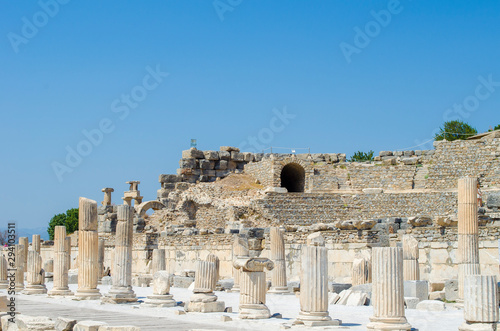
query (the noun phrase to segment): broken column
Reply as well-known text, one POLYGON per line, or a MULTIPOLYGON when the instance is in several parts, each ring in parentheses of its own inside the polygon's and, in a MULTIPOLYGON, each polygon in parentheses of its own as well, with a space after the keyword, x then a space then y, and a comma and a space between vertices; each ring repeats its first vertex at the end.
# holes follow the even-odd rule
POLYGON ((7 278, 7 272, 8 268, 7 261, 5 257, 1 251, 0 252, 0 289, 7 289, 8 287, 9 282, 7 278))
POLYGON ((101 282, 101 280, 104 275, 104 267, 105 247, 105 239, 103 238, 99 238, 98 243, 98 282, 101 282))
POLYGON ((458 297, 457 301, 463 301, 464 297, 464 287, 465 277, 469 275, 478 275, 480 270, 479 263, 478 230, 478 217, 477 194, 477 178, 465 177, 458 180, 458 252, 457 254, 459 266, 458 281, 458 297))
POLYGON ((24 270, 26 273, 27 267, 27 257, 28 253, 29 243, 28 237, 19 237, 19 244, 23 245, 24 250, 23 253, 23 264, 24 270))
POLYGON ((278 294, 289 293, 287 284, 286 273, 285 245, 284 240, 284 232, 282 228, 276 227, 270 227, 270 250, 271 260, 274 262, 275 266, 271 273, 271 282, 272 286, 268 292, 278 294))
POLYGON ((459 328, 460 331, 486 330, 497 330, 499 317, 498 287, 497 285, 496 276, 469 275, 465 277, 464 288, 464 315, 465 321, 459 328))
POLYGON ((16 244, 15 247, 15 291, 18 292, 22 291, 24 288, 24 278, 25 274, 24 263, 24 245, 20 244, 16 244))
POLYGON ((53 272, 53 288, 48 294, 52 296, 59 295, 68 296, 74 294, 69 290, 68 283, 68 265, 67 261, 69 258, 65 247, 66 237, 66 226, 56 226, 54 230, 54 249, 53 272))
POLYGON ((25 288, 21 293, 29 295, 36 294, 43 294, 47 293, 47 289, 43 283, 44 281, 44 273, 42 267, 42 259, 39 253, 33 250, 28 250, 27 271, 27 284, 25 288))
POLYGON ((225 309, 225 303, 221 301, 217 301, 217 297, 214 293, 216 284, 218 271, 217 270, 217 266, 215 262, 205 261, 197 261, 195 276, 195 282, 192 296, 190 297, 190 301, 186 304, 185 309, 188 312, 200 312, 204 313, 217 312, 223 312, 225 309))
POLYGON ((132 247, 133 229, 132 216, 133 212, 132 208, 126 205, 120 205, 117 209, 117 221, 114 255, 114 266, 112 275, 113 285, 106 296, 105 301, 113 303, 137 302, 136 296, 132 288, 132 247))
POLYGON ((152 255, 152 264, 151 268, 152 272, 150 273, 154 274, 159 271, 166 270, 166 259, 165 250, 163 249, 154 249, 152 255))
POLYGON ((100 191, 104 192, 104 198, 102 202, 102 205, 105 206, 110 206, 112 201, 111 198, 111 193, 115 191, 114 190, 113 188, 104 188, 100 191))
POLYGON ((79 212, 78 267, 78 288, 75 294, 76 297, 88 300, 99 299, 101 295, 97 288, 98 278, 98 258, 97 205, 96 201, 81 197, 79 198, 79 212))
POLYGON ((40 254, 40 250, 41 242, 40 236, 39 234, 35 234, 33 235, 32 236, 32 250, 33 250, 40 254))
POLYGON ((403 275, 405 281, 414 280, 420 280, 419 263, 418 261, 419 255, 418 241, 411 235, 403 235, 403 275))
POLYGON ((328 311, 328 251, 325 245, 324 239, 319 232, 315 232, 307 237, 307 245, 302 247, 301 259, 300 296, 300 310, 299 315, 295 323, 298 324, 303 324, 310 327, 315 326, 340 325, 342 323, 338 320, 332 320, 328 311))
MULTIPOLYGON (((232 254, 233 258, 233 265, 238 258, 247 257, 249 256, 248 242, 242 235, 236 234, 233 238, 232 254)), ((233 270, 234 284, 230 292, 240 292, 240 281, 241 269, 236 269, 238 268, 233 267, 233 270)))
POLYGON ((402 249, 398 247, 377 247, 372 249, 372 302, 374 311, 374 315, 370 319, 371 322, 367 325, 367 330, 410 330, 412 326, 406 321, 404 306, 403 267, 403 258, 402 249))
POLYGON ((353 286, 364 284, 371 283, 371 259, 367 257, 363 256, 359 256, 353 260, 352 273, 352 280, 351 282, 353 286))
POLYGON ((163 270, 159 270, 153 274, 153 279, 152 283, 153 287, 153 294, 147 297, 147 298, 144 302, 144 306, 167 307, 173 307, 177 305, 176 301, 173 299, 173 295, 169 294, 170 288, 170 275, 167 271, 163 270))

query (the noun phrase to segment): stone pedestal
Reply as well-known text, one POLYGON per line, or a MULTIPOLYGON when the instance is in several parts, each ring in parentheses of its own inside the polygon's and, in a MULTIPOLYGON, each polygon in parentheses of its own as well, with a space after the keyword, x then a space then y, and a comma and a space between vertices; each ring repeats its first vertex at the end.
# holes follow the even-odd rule
POLYGON ((170 276, 167 271, 161 270, 156 272, 153 276, 153 282, 152 280, 153 288, 153 295, 147 296, 147 298, 144 302, 143 306, 166 307, 173 307, 178 305, 171 294, 169 294, 170 288, 170 276))
POLYGON ((312 233, 308 238, 308 246, 302 246, 301 258, 300 297, 300 312, 295 324, 303 324, 310 327, 315 326, 321 326, 340 325, 341 321, 332 319, 329 315, 328 308, 328 252, 322 236, 318 233, 312 233))
POLYGON ((462 302, 464 298, 464 284, 466 276, 479 274, 480 270, 479 265, 478 227, 477 183, 477 178, 465 177, 458 180, 458 250, 457 254, 459 266, 458 285, 458 302, 462 302))
POLYGON ((270 260, 266 258, 256 257, 243 257, 237 259, 234 263, 234 267, 237 269, 241 269, 240 280, 240 294, 239 317, 243 319, 262 319, 269 318, 271 314, 266 304, 266 292, 267 286, 264 268, 271 270, 274 268, 274 263, 270 260))
POLYGON ((97 204, 95 201, 81 197, 79 200, 79 215, 78 266, 78 288, 74 297, 85 300, 93 300, 98 299, 102 296, 97 288, 98 278, 98 253, 97 210, 97 204))
POLYGON ((36 234, 32 235, 32 250, 33 250, 40 254, 41 240, 41 239, 39 234, 36 234))
POLYGON ((152 255, 152 260, 151 273, 154 275, 156 272, 166 270, 166 257, 165 250, 163 249, 154 249, 152 255))
POLYGON ((217 266, 215 262, 205 261, 198 261, 196 267, 194 290, 189 302, 185 305, 185 310, 189 312, 200 312, 204 313, 215 312, 223 312, 225 309, 225 303, 217 300, 217 296, 213 293, 216 285, 218 271, 217 270, 217 266))
POLYGON ((136 302, 137 300, 136 296, 132 288, 132 246, 133 230, 132 215, 133 211, 132 208, 126 205, 120 205, 117 209, 117 218, 116 237, 114 253, 114 266, 112 276, 113 284, 105 298, 104 301, 112 303, 121 303, 136 302))
POLYGON ((271 283, 272 285, 268 293, 281 294, 288 294, 290 293, 288 289, 286 275, 286 267, 285 250, 284 237, 283 230, 277 227, 270 227, 270 243, 271 259, 274 263, 275 266, 271 272, 271 283))
POLYGON ((7 271, 8 268, 7 261, 4 255, 0 252, 0 289, 6 289, 8 288, 7 271))
POLYGON ((21 292, 24 288, 24 279, 25 275, 24 260, 24 245, 20 244, 16 244, 15 247, 15 291, 17 292, 21 292))
POLYGON ((51 296, 59 296, 57 295, 68 296, 73 295, 73 292, 70 291, 68 285, 68 265, 67 261, 69 258, 65 246, 66 230, 65 226, 56 226, 54 232, 54 249, 53 272, 53 286, 52 290, 47 293, 51 296))
POLYGON ((405 281, 411 281, 420 280, 419 261, 418 263, 419 254, 418 241, 411 235, 403 235, 403 277, 405 281))
POLYGON ((403 269, 403 253, 401 248, 393 247, 377 247, 372 249, 372 302, 374 310, 374 314, 370 319, 371 322, 367 325, 367 330, 410 330, 412 326, 406 321, 404 306, 403 269))
POLYGON ((47 290, 44 284, 42 265, 42 259, 39 253, 33 250, 29 250, 28 254, 27 267, 28 265, 27 274, 27 283, 26 288, 21 293, 29 295, 36 294, 46 294, 47 290))
POLYGON ((459 328, 460 331, 485 330, 497 330, 499 317, 498 298, 498 290, 497 281, 495 276, 468 275, 464 281, 464 315, 465 321, 459 328))
POLYGON ((360 257, 353 260, 352 275, 352 286, 360 285, 364 284, 371 283, 371 260, 365 257, 360 257))

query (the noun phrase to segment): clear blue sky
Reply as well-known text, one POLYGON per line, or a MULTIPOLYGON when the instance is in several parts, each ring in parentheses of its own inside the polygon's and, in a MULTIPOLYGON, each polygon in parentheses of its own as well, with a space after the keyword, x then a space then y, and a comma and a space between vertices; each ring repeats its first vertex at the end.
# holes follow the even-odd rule
POLYGON ((496 1, 346 1, 273 1, 253 0, 187 1, 69 1, 54 8, 54 1, 0 1, 0 106, 2 117, 0 125, 2 187, 0 191, 1 227, 11 220, 18 221, 18 227, 45 227, 52 215, 77 206, 79 195, 102 201, 101 187, 114 187, 113 202, 120 203, 127 180, 141 180, 140 189, 146 199, 155 199, 159 173, 175 173, 182 150, 189 148, 191 138, 197 138, 199 149, 217 149, 221 145, 241 145, 251 136, 262 136, 258 143, 265 146, 310 147, 312 152, 333 152, 351 154, 358 150, 393 150, 414 146, 432 138, 434 132, 446 119, 457 118, 468 122, 480 131, 500 123, 500 86, 479 87, 481 101, 475 96, 481 77, 500 83, 500 2, 496 1), (55 163, 66 165, 67 147, 74 150, 80 145, 85 155, 58 178, 53 169, 55 163), (106 131, 89 153, 84 132, 97 129, 102 121, 106 131), (284 109, 294 117, 285 125, 272 120, 274 111, 284 109), (133 92, 138 101, 127 104, 121 98, 133 92), (470 102, 461 113, 452 110, 453 104, 461 104, 470 102), (170 75, 153 77, 148 73, 158 68, 170 75))

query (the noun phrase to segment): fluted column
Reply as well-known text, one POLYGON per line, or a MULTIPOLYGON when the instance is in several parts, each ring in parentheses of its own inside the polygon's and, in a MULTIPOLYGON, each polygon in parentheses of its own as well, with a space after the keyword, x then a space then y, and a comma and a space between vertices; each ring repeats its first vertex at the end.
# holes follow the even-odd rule
POLYGON ((211 253, 207 255, 206 260, 206 261, 211 262, 215 264, 215 273, 216 271, 215 280, 216 284, 219 279, 219 278, 220 259, 214 254, 211 253))
POLYGON ((133 210, 130 206, 124 205, 120 205, 117 209, 117 220, 114 255, 114 266, 112 275, 113 285, 106 296, 106 301, 113 303, 135 302, 137 299, 131 285, 132 281, 132 251, 133 223, 132 218, 133 210))
POLYGON ((308 326, 340 325, 340 321, 331 319, 328 312, 328 265, 327 248, 325 247, 324 238, 317 232, 308 236, 307 245, 301 247, 301 269, 300 282, 301 286, 300 293, 300 311, 296 323, 308 326))
POLYGON ((363 257, 353 259, 352 274, 352 280, 351 282, 353 286, 364 284, 371 283, 371 263, 370 259, 363 257))
POLYGON ((98 273, 98 281, 99 283, 104 275, 104 267, 105 247, 105 239, 103 238, 99 238, 98 245, 98 268, 99 272, 98 273))
POLYGON ((410 330, 411 328, 406 319, 404 308, 403 267, 403 258, 402 249, 397 247, 377 247, 372 249, 372 302, 374 311, 374 315, 370 318, 370 322, 367 326, 367 330, 410 330))
POLYGON ((40 236, 39 234, 36 234, 32 235, 32 250, 33 250, 40 254, 41 241, 40 236))
POLYGON ((27 261, 28 255, 29 241, 28 237, 19 237, 19 244, 23 245, 24 250, 23 253, 23 264, 24 270, 26 273, 27 267, 27 261))
POLYGON ((25 275, 24 260, 24 245, 20 244, 16 244, 15 247, 15 281, 15 288, 16 292, 21 292, 24 288, 24 279, 25 275))
POLYGON ((214 293, 217 280, 218 270, 218 259, 215 255, 210 254, 205 261, 197 261, 195 276, 195 282, 192 296, 184 309, 190 312, 223 312, 225 309, 225 302, 217 301, 217 297, 214 293))
POLYGON ((469 275, 465 278, 464 287, 464 314, 465 322, 459 328, 460 331, 479 330, 497 330, 497 326, 499 318, 498 299, 498 289, 496 276, 469 275))
POLYGON ((151 267, 153 276, 156 272, 166 270, 166 253, 164 249, 154 249, 152 255, 152 267, 151 267))
POLYGON ((480 270, 479 263, 478 228, 477 182, 477 178, 465 177, 458 180, 458 255, 459 268, 458 281, 458 301, 464 300, 464 285, 466 276, 479 274, 480 270))
POLYGON ((71 268, 71 259, 72 261, 71 254, 71 237, 67 236, 65 239, 65 250, 67 254, 67 269, 70 270, 71 268))
POLYGON ((278 294, 289 293, 287 283, 286 272, 286 268, 285 247, 283 230, 278 227, 270 227, 270 259, 274 262, 275 266, 271 272, 271 282, 272 286, 268 292, 278 294))
POLYGON ((402 244, 403 248, 403 276, 405 281, 410 280, 420 280, 419 261, 418 263, 419 254, 418 241, 411 235, 404 235, 402 244))
POLYGON ((97 202, 86 198, 80 197, 79 202, 79 211, 78 256, 78 287, 75 296, 81 299, 98 299, 101 295, 97 288, 98 278, 98 243, 97 220, 97 202))
POLYGON ((5 257, 1 251, 0 252, 0 289, 7 289, 8 287, 7 271, 8 267, 6 258, 5 257))
POLYGON ((54 230, 54 248, 53 271, 53 288, 48 294, 52 296, 59 295, 65 295, 63 296, 73 295, 73 292, 70 291, 68 285, 68 255, 65 248, 66 228, 65 226, 56 226, 54 230))
MULTIPOLYGON (((248 241, 240 235, 236 234, 233 239, 232 253, 233 259, 233 265, 239 257, 248 257, 249 255, 248 241)), ((230 292, 240 292, 240 281, 242 270, 237 268, 233 267, 234 284, 230 292)))
POLYGON ((45 286, 42 282, 42 259, 39 253, 33 250, 29 250, 28 253, 27 267, 28 265, 27 274, 27 283, 26 288, 21 292, 24 294, 29 294, 27 295, 36 294, 44 294, 48 292, 45 286))

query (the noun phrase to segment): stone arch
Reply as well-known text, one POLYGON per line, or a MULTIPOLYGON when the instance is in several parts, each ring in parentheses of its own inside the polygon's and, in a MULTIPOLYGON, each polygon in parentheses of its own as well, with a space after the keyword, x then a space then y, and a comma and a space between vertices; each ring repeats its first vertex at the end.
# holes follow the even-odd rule
POLYGON ((289 192, 305 192, 305 174, 306 172, 303 166, 298 163, 294 162, 290 162, 283 167, 280 174, 281 187, 285 187, 289 192))
POLYGON ((147 201, 140 204, 134 207, 136 212, 139 216, 139 217, 143 217, 149 209, 158 210, 165 208, 166 206, 162 203, 156 200, 151 200, 153 201, 147 201))
POLYGON ((194 201, 189 199, 184 201, 183 201, 179 209, 185 212, 189 220, 193 220, 196 218, 196 214, 198 209, 197 203, 194 201))

